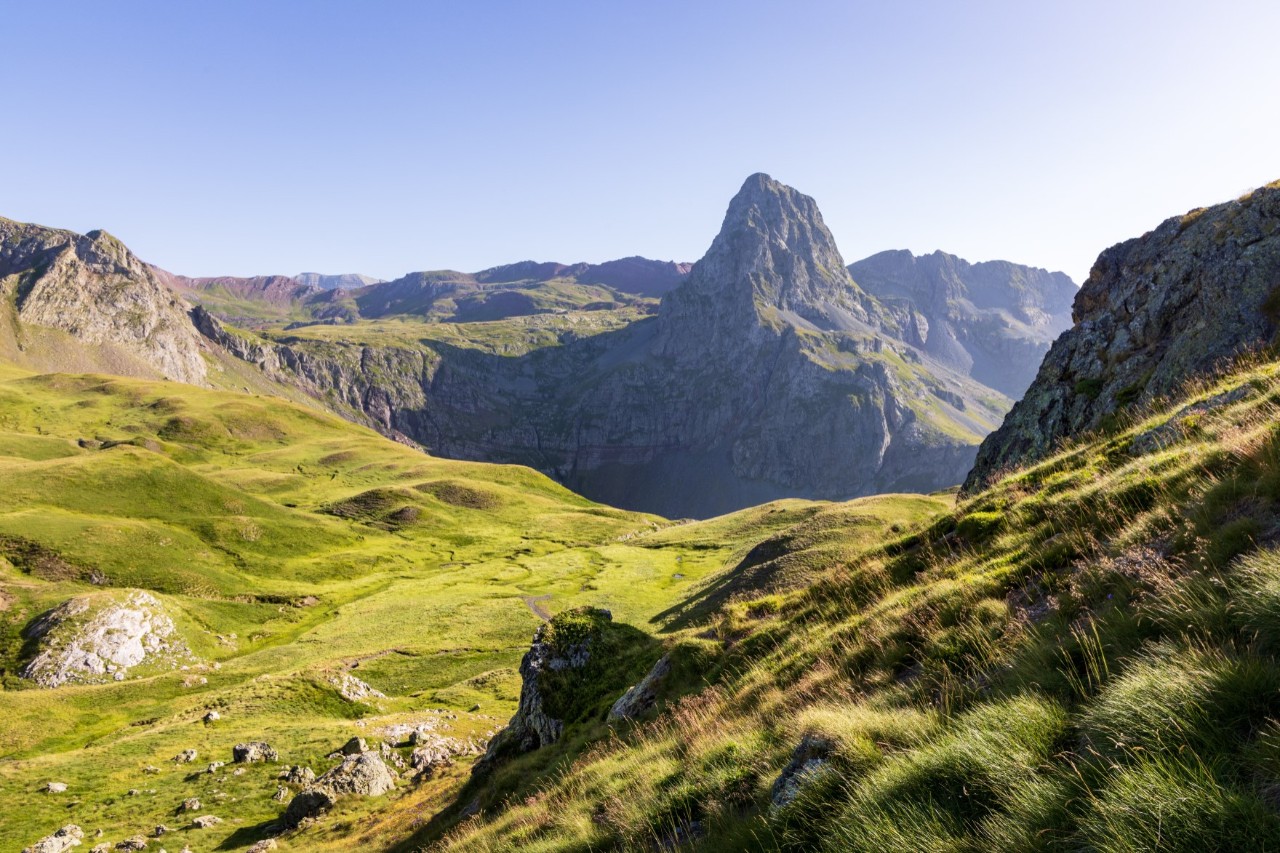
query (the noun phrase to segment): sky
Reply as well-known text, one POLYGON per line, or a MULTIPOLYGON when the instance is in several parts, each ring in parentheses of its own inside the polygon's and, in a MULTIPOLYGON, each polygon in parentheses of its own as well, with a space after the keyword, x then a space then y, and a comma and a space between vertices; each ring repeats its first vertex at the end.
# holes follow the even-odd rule
POLYGON ((667 260, 699 259, 718 230, 729 200, 748 175, 761 170, 815 198, 847 262, 887 249, 945 250, 974 261, 1000 258, 1066 272, 1080 283, 1100 251, 1189 209, 1226 200, 1280 177, 1280 74, 1273 57, 1280 2, 1071 1, 693 2, 483 2, 285 2, 281 0, 190 2, 0 0, 4 116, 0 137, 0 216, 81 231, 104 228, 122 239, 142 258, 187 276, 355 271, 390 279, 416 269, 474 270, 524 259, 595 262, 636 254, 667 260))

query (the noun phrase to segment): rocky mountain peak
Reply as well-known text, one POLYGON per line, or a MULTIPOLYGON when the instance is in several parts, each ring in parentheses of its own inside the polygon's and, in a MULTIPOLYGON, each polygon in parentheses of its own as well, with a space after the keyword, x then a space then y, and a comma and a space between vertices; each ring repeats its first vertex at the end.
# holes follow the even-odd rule
POLYGON ((760 172, 749 177, 729 204, 722 226, 704 257, 694 265, 684 283, 669 293, 662 306, 667 335, 678 338, 684 330, 699 337, 739 335, 762 326, 776 329, 787 325, 826 330, 865 330, 879 325, 882 319, 874 300, 857 287, 849 273, 814 199, 760 172))

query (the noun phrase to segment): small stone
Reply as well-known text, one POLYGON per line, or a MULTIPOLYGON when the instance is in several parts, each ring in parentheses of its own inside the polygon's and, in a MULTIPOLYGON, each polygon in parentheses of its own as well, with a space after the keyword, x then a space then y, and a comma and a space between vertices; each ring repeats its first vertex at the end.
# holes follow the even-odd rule
POLYGON ((192 824, 195 828, 202 829, 207 829, 222 823, 222 818, 212 815, 204 815, 194 819, 192 824))
POLYGON ((146 774, 152 774, 150 775, 158 774, 162 771, 160 768, 153 765, 148 765, 143 768, 142 772, 146 774))
POLYGON ((46 783, 43 789, 46 793, 63 793, 67 791, 68 787, 67 783, 51 781, 46 783))
POLYGON ((365 740, 360 737, 353 737, 344 744, 340 750, 341 754, 347 756, 357 755, 366 752, 368 748, 365 740))
POLYGON ((172 762, 181 764, 194 762, 197 756, 197 751, 194 749, 186 749, 173 757, 172 762))
POLYGON ((256 843, 249 848, 245 853, 265 853, 278 848, 277 842, 273 839, 265 839, 256 843))
POLYGON ((279 786, 276 792, 273 796, 273 801, 282 802, 288 797, 289 791, 285 786, 279 786))
POLYGON ((115 849, 121 851, 138 851, 146 849, 148 842, 144 835, 135 835, 116 844, 115 849))
POLYGON ((211 724, 221 719, 221 716, 217 710, 210 710, 202 717, 203 721, 206 725, 211 724))
POLYGON ((197 811, 201 809, 201 803, 199 799, 192 797, 184 800, 180 808, 180 811, 197 811))
POLYGON ((133 797, 137 796, 141 793, 139 789, 129 789, 127 792, 127 796, 133 797))
POLYGON ((162 836, 171 831, 166 825, 161 824, 156 826, 153 832, 154 836, 158 837, 162 836))
POLYGON ((215 761, 208 764, 207 772, 210 774, 216 773, 218 769, 219 769, 225 766, 225 762, 219 761, 215 761))

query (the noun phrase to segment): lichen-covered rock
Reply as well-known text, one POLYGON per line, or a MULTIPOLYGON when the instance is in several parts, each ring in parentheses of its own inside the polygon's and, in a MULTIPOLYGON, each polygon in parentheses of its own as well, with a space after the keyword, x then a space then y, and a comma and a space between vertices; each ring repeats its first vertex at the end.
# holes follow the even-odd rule
POLYGON ((1274 339, 1280 319, 1280 185, 1279 181, 1234 201, 1168 219, 1152 232, 1103 251, 1076 298, 1073 310, 1074 326, 1054 342, 1030 388, 1005 419, 1003 425, 983 442, 973 469, 964 483, 967 491, 979 489, 1007 468, 1041 459, 1064 440, 1101 427, 1133 407, 1175 393, 1188 379, 1211 372, 1242 352, 1268 344, 1274 339))
POLYGON ((609 713, 609 720, 635 719, 654 707, 661 687, 671 670, 670 655, 663 655, 640 682, 627 690, 613 705, 609 713))
POLYGON ((171 760, 175 763, 191 763, 195 761, 198 754, 196 749, 186 749, 174 756, 171 760))
POLYGON ((264 742, 247 742, 237 744, 232 748, 233 762, 238 763, 267 762, 277 762, 279 758, 278 752, 268 744, 264 742))
POLYGON ((22 675, 44 687, 55 687, 68 683, 100 683, 123 680, 134 670, 172 669, 194 659, 162 603, 150 593, 135 590, 78 596, 33 621, 26 630, 27 637, 37 643, 38 653, 23 668, 22 675))
POLYGON ((22 853, 63 853, 81 844, 84 834, 81 828, 74 824, 69 824, 62 827, 50 835, 23 849, 22 853))

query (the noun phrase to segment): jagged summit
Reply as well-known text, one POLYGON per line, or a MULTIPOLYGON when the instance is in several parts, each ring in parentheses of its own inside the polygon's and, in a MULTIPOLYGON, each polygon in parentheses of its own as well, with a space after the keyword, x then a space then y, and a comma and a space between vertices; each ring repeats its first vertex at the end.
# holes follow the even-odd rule
POLYGON ((760 326, 776 328, 786 325, 825 330, 868 331, 887 323, 873 300, 853 282, 814 199, 760 172, 750 176, 730 202, 721 228, 704 257, 693 266, 686 281, 664 299, 663 312, 667 335, 678 337, 685 332, 699 336, 735 336, 760 326))

